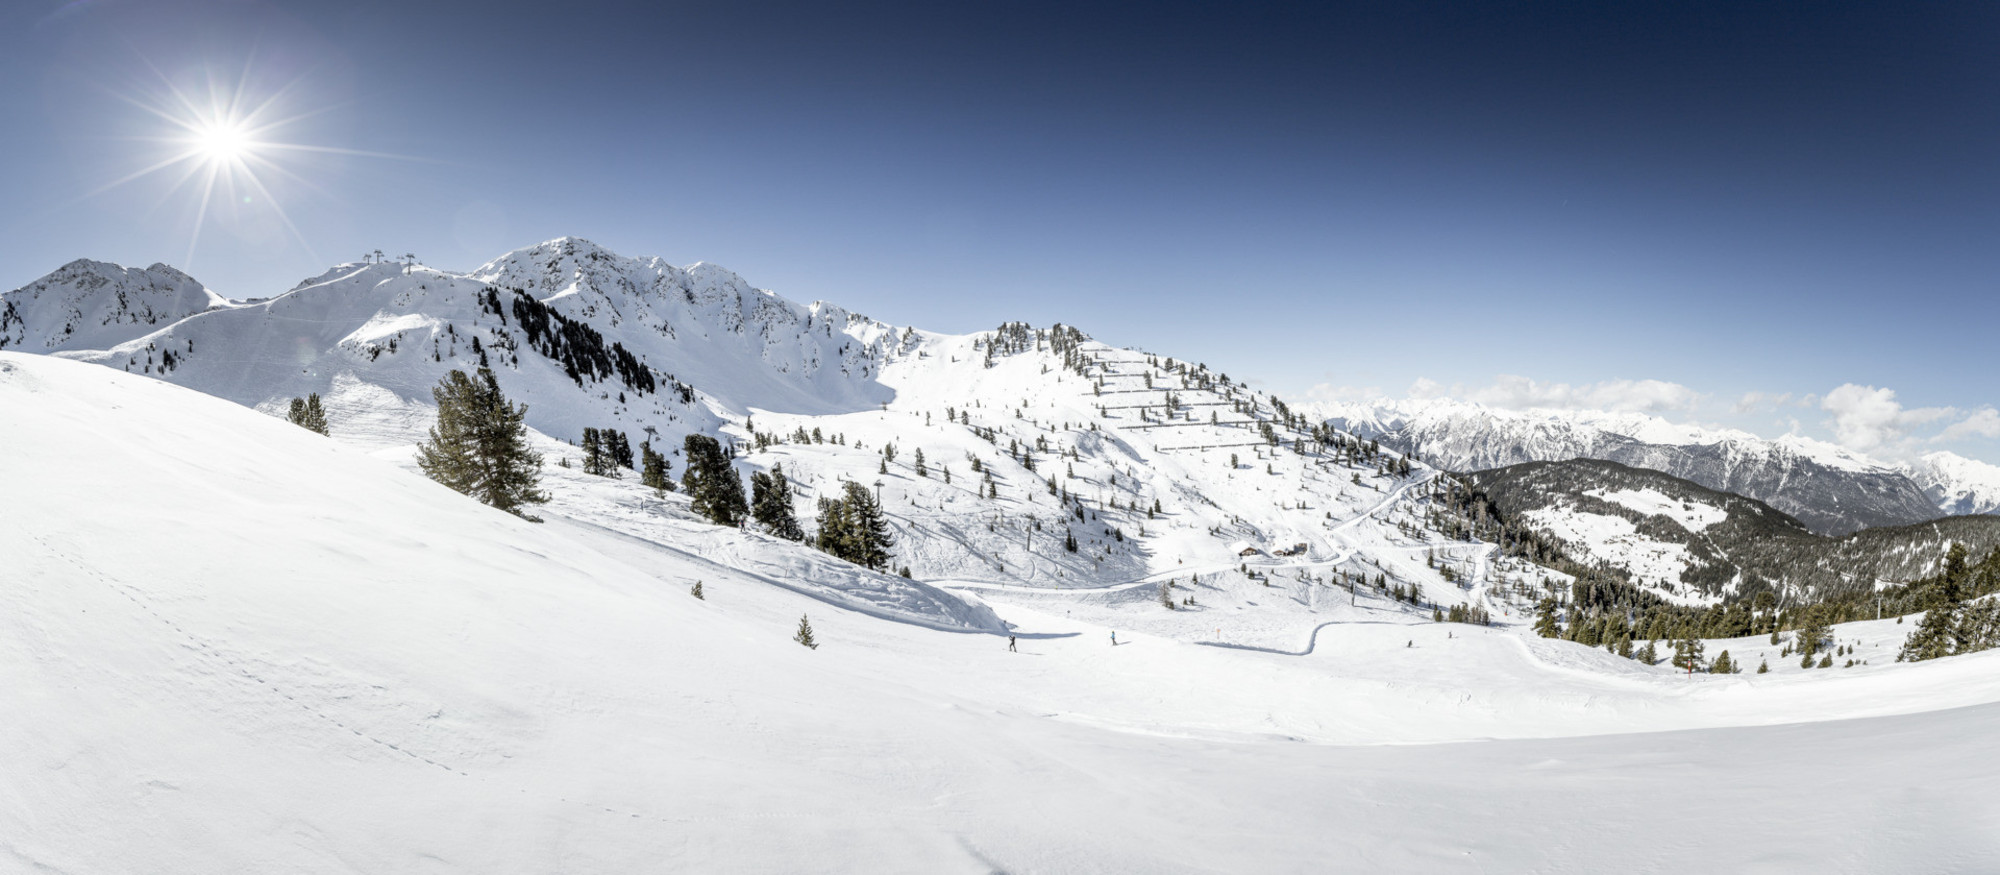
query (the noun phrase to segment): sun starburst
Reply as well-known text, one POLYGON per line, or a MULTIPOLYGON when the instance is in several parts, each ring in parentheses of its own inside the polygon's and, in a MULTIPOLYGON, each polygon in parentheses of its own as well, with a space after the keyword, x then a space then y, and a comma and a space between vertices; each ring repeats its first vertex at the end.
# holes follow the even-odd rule
POLYGON ((155 149, 149 163, 90 192, 91 196, 147 177, 166 176, 170 181, 160 203, 190 194, 193 211, 185 267, 191 267, 203 232, 221 206, 239 214, 252 207, 267 212, 316 262, 318 258, 273 189, 276 182, 325 194, 325 190, 307 178, 302 160, 313 155, 346 156, 416 160, 405 156, 289 141, 284 135, 302 121, 325 112, 327 107, 299 108, 304 88, 295 80, 262 94, 253 94, 250 64, 232 79, 215 76, 212 71, 180 81, 149 65, 157 83, 115 95, 122 101, 147 113, 159 128, 155 134, 138 138, 155 149))

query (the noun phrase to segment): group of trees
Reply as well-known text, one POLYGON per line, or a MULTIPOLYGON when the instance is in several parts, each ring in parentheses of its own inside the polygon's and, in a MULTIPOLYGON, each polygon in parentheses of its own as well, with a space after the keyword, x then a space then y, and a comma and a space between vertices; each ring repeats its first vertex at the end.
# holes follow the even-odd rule
MULTIPOLYGON (((563 366, 566 374, 581 388, 587 379, 602 381, 615 376, 625 388, 640 394, 651 394, 657 390, 658 382, 652 371, 618 342, 606 343, 601 334, 588 323, 572 319, 519 290, 513 290, 511 307, 504 309, 497 290, 487 288, 479 294, 481 309, 505 321, 510 310, 532 348, 563 366)), ((692 389, 674 382, 684 404, 692 401, 692 389)))
POLYGON ((582 438, 583 464, 585 473, 600 476, 619 478, 623 470, 634 468, 635 461, 631 446, 624 433, 616 429, 601 429, 585 427, 582 438))
POLYGON ((886 518, 877 500, 862 483, 847 481, 841 499, 823 498, 819 501, 817 548, 831 555, 871 569, 887 570, 889 558, 888 550, 894 543, 886 518))
POLYGON ((2000 581, 2000 550, 1995 550, 1977 569, 1968 565, 1967 552, 1962 544, 1953 544, 1940 575, 1924 582, 1927 608, 1924 618, 1906 640, 1898 656, 1898 661, 1920 661, 2000 647, 2000 600, 1988 599, 1973 602, 1968 599, 1993 591, 2000 581))
POLYGON ((750 510, 752 518, 772 535, 792 541, 803 541, 805 534, 794 514, 790 486, 781 464, 773 466, 770 472, 753 472, 752 477, 752 493, 750 510))
POLYGON ((681 485, 690 498, 692 511, 718 525, 739 528, 748 516, 749 508, 741 482, 729 458, 715 438, 706 435, 690 434, 684 440, 683 448, 684 466, 681 485))
POLYGON ((287 421, 324 436, 330 435, 328 421, 319 397, 315 392, 304 398, 292 398, 287 413, 287 421))

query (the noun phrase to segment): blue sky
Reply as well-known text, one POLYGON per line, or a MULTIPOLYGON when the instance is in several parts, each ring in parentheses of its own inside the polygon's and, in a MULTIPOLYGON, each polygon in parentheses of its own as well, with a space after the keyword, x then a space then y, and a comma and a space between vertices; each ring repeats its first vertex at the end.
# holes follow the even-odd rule
POLYGON ((574 233, 626 254, 725 264, 758 286, 936 330, 976 331, 1009 319, 1078 324, 1102 339, 1205 362, 1296 399, 1439 391, 1498 403, 1621 406, 1774 434, 1793 428, 1887 456, 1942 448, 2000 463, 2000 418, 1990 339, 2000 308, 2000 8, 1987 4, 1231 4, 289 3, 252 0, 23 0, 0 10, 0 159, 0 288, 20 285, 75 257, 179 265, 227 295, 264 296, 376 247, 460 270, 522 245, 574 233), (265 134, 266 141, 378 154, 274 151, 265 191, 235 192, 196 219, 195 191, 163 172, 105 188, 165 155, 167 82, 200 99, 212 83, 300 119, 265 134))

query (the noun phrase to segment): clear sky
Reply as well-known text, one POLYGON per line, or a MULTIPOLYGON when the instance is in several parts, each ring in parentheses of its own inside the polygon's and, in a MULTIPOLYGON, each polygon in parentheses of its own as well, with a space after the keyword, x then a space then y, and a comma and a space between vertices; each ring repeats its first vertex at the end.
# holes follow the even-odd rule
POLYGON ((1992 342, 2000 305, 2000 5, 1985 3, 1212 4, 272 2, 260 0, 18 0, 0 5, 0 288, 19 286, 75 257, 181 266, 225 295, 261 297, 375 248, 457 270, 556 235, 579 234, 624 254, 718 263, 795 300, 827 299, 890 322, 958 333, 1017 319, 1078 324, 1101 339, 1207 363, 1296 399, 1444 392, 1498 403, 1625 406, 1775 435, 1792 428, 1888 456, 1942 448, 2000 463, 2000 386, 1992 342), (340 151, 263 150, 262 189, 219 191, 201 212, 200 182, 175 167, 112 184, 174 154, 172 86, 197 105, 230 93, 265 109, 260 142, 340 151))

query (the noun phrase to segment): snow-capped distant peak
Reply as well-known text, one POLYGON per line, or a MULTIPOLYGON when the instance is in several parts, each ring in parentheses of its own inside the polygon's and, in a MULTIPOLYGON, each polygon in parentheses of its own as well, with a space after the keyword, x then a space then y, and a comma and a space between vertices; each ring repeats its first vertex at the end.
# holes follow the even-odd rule
POLYGON ((1947 451, 1929 453, 1905 466, 1904 471, 1947 513, 1955 515, 2000 513, 2000 466, 1966 458, 1947 451))
POLYGON ((1901 471, 1831 444, 1795 435, 1768 440, 1747 432, 1676 423, 1645 413, 1540 409, 1514 410, 1449 399, 1408 399, 1320 405, 1334 425, 1404 452, 1414 452, 1440 467, 1465 472, 1499 468, 1530 461, 1558 461, 1581 458, 1607 460, 1668 473, 1716 489, 1764 500, 1826 535, 1843 533, 1867 526, 1916 522, 1937 516, 1938 507, 1901 471))

